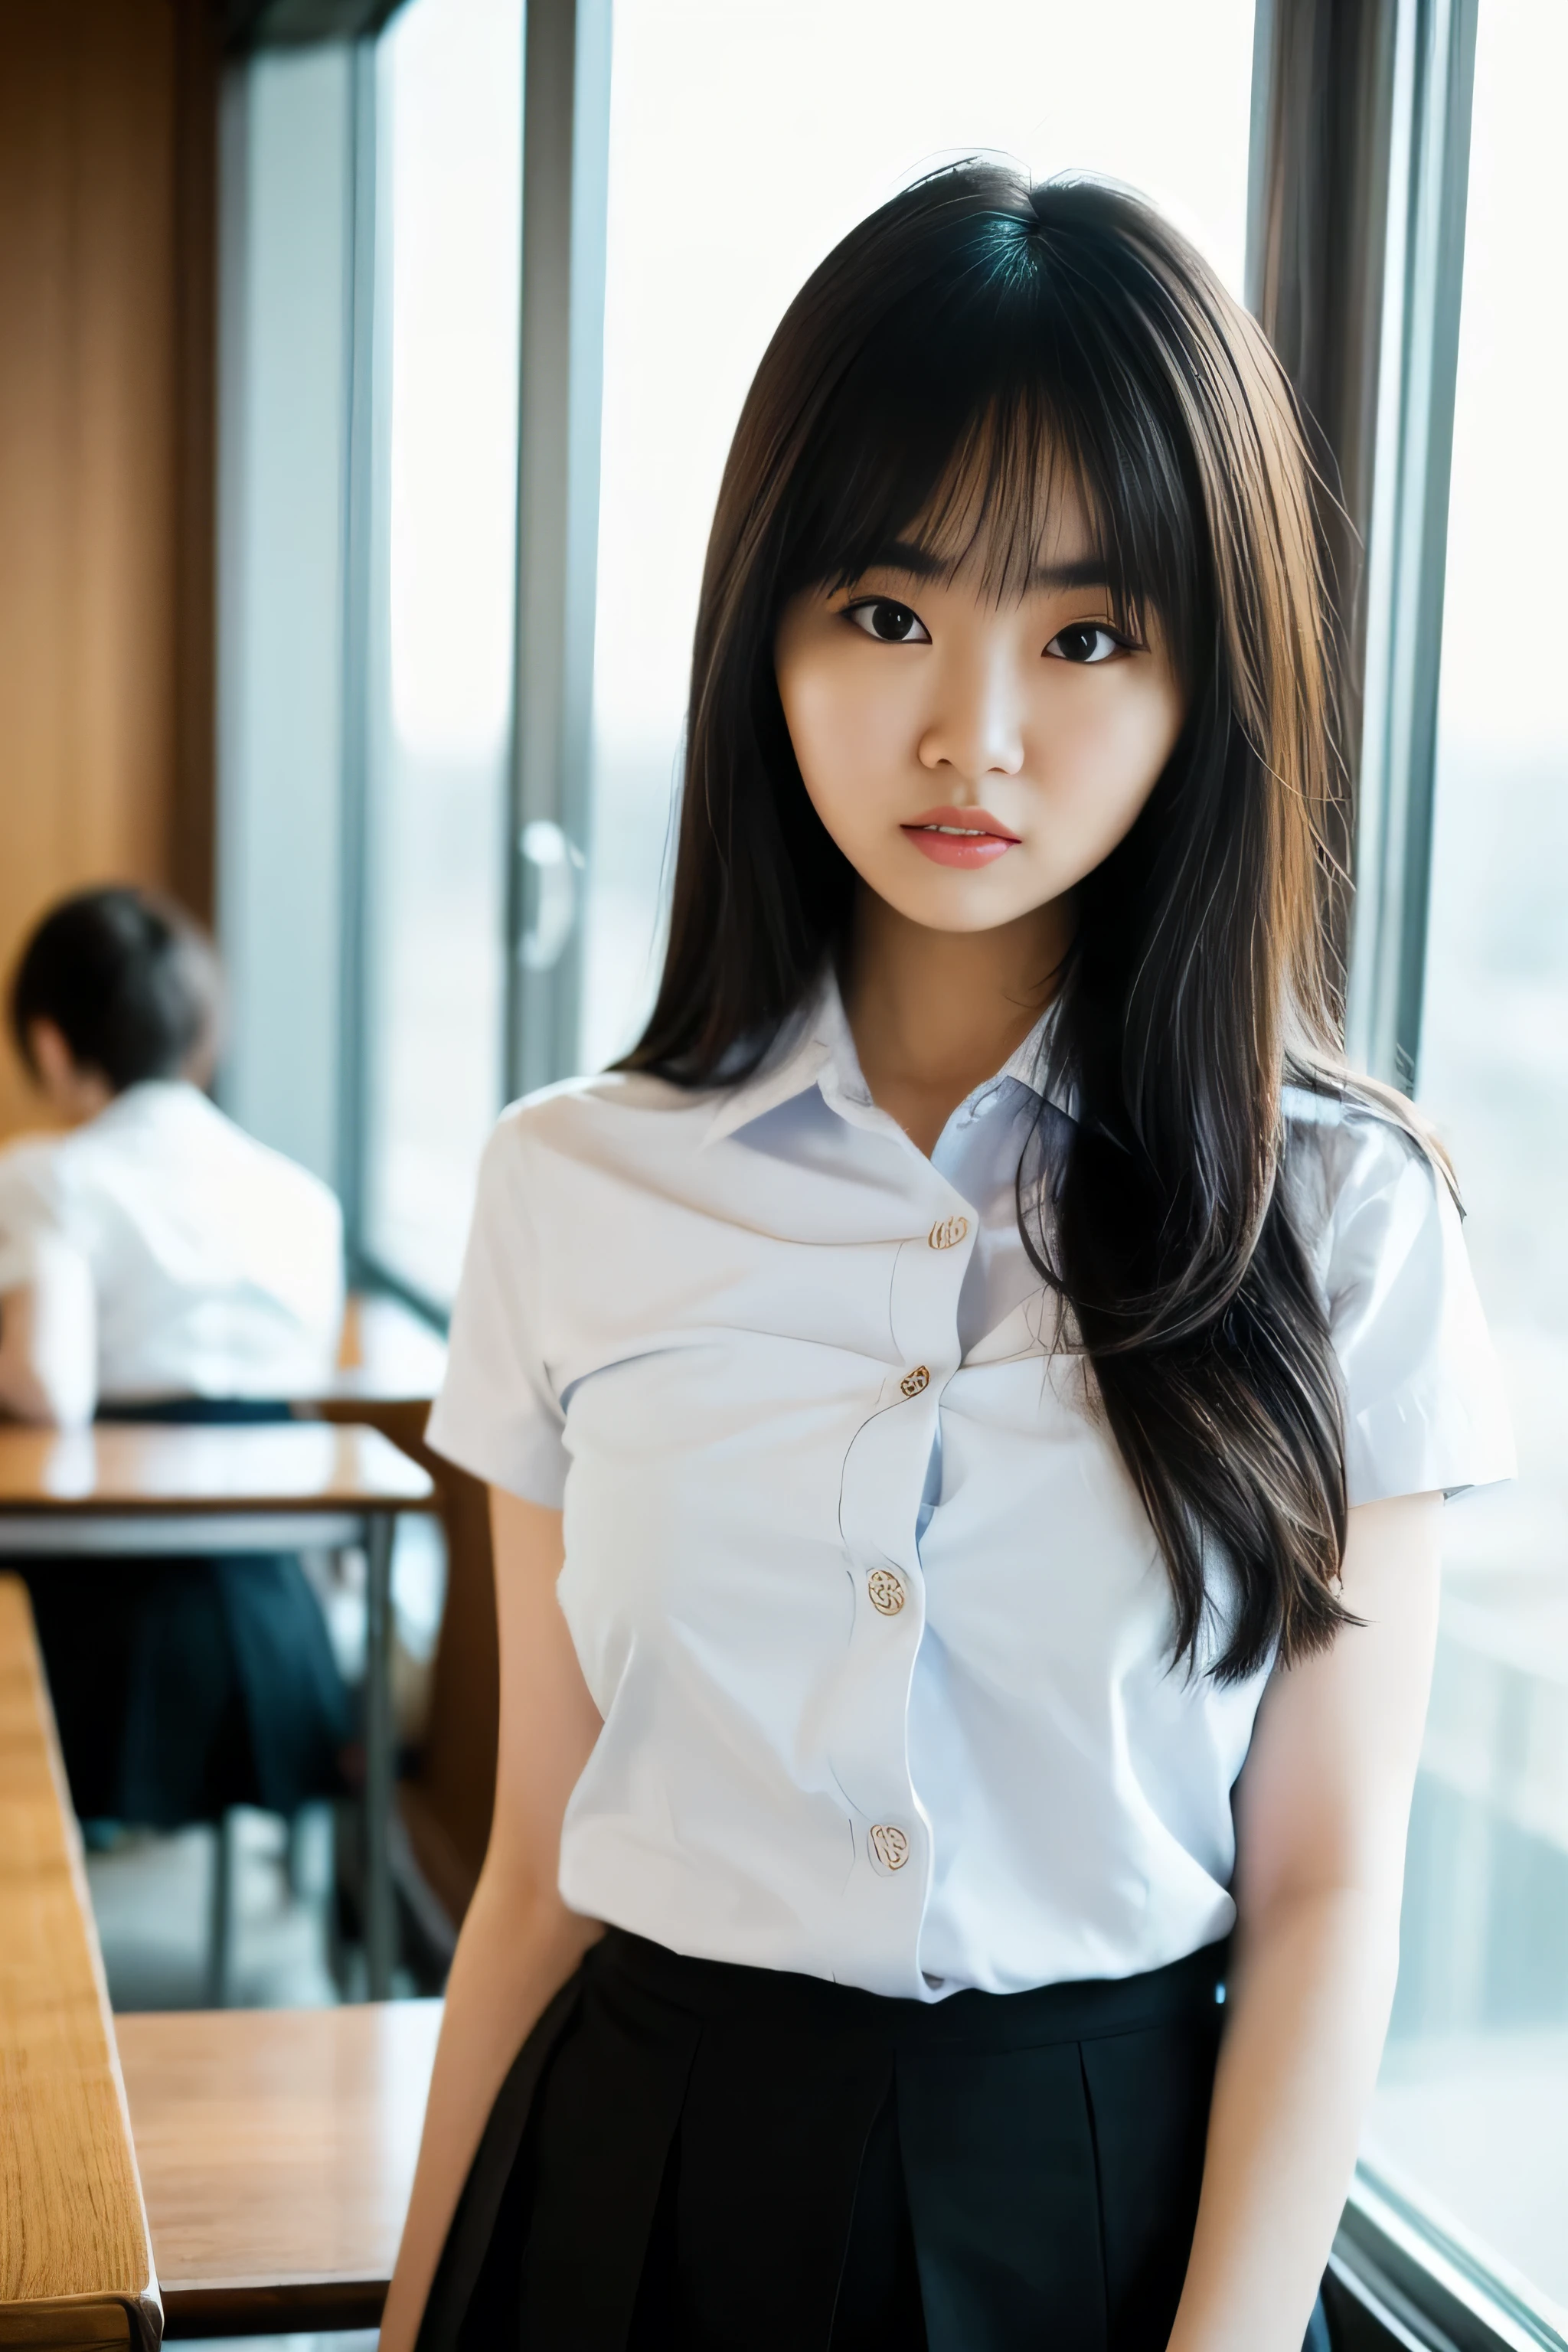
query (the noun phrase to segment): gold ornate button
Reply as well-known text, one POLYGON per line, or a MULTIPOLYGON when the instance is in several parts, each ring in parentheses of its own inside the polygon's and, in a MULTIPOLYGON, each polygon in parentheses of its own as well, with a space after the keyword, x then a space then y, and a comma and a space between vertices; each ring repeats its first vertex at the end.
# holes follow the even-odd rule
POLYGON ((902 1379, 900 1384, 900 1391, 906 1399, 911 1399, 919 1395, 929 1386, 931 1375, 927 1367, 921 1365, 916 1367, 902 1379))
POLYGON ((871 1843, 879 1859, 888 1870, 895 1872, 902 1868, 909 1858, 910 1843, 906 1834, 894 1824, 875 1824, 870 1831, 871 1843))
POLYGON ((906 1598, 905 1590, 899 1577, 889 1570, 879 1569, 871 1572, 868 1579, 868 1590, 873 1607, 884 1616, 894 1616, 903 1609, 906 1598))
POLYGON ((953 1215, 933 1224, 928 1235, 928 1245, 934 1250, 945 1250, 962 1244, 966 1237, 969 1229, 968 1219, 962 1215, 953 1215))

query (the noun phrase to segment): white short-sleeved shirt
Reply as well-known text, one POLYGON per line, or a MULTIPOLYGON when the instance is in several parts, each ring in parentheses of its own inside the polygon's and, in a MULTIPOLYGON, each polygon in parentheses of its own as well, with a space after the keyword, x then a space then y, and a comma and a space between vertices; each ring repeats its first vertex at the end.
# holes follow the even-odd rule
POLYGON ((195 1087, 181 1081, 147 1081, 128 1088, 90 1121, 65 1134, 27 1137, 0 1150, 0 1294, 34 1281, 63 1257, 86 1276, 79 1287, 94 1305, 97 1395, 106 1402, 135 1402, 180 1396, 284 1398, 318 1390, 334 1364, 343 1304, 342 1217, 335 1195, 313 1175, 247 1135, 195 1087))
MULTIPOLYGON (((1230 1686, 1173 1665, 1168 1578, 1134 1488, 1089 1400, 1082 1360, 1054 1349, 1055 1312, 1016 1233, 1014 1175, 1037 1106, 1037 1037, 956 1110, 929 1160, 870 1099, 833 989, 754 1077, 728 1093, 690 1094, 648 1076, 610 1076, 545 1091, 506 1113, 488 1150, 431 1444, 472 1473, 565 1514, 564 1613, 604 1727, 564 1817, 560 1887, 571 1906, 689 1954, 798 1971, 917 2000, 1149 1969, 1187 1955, 1231 1927, 1232 1798, 1267 1675, 1230 1686)), ((1452 1202, 1425 1158, 1394 1125, 1359 1106, 1292 1095, 1290 1165, 1345 1386, 1351 1502, 1498 1479, 1513 1467, 1506 1410, 1452 1202)))

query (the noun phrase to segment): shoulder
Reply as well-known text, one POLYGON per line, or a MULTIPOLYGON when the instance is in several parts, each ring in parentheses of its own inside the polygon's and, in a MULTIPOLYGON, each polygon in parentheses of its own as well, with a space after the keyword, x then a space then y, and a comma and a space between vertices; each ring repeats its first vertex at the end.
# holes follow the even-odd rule
POLYGON ((1288 1103, 1286 1168, 1300 1233, 1324 1307, 1344 1390, 1347 1490, 1352 1505, 1395 1495, 1452 1490, 1513 1475, 1513 1453, 1505 1389, 1468 1261, 1458 1207, 1447 1171, 1398 1108, 1352 1086, 1336 1094, 1293 1092, 1288 1103))
POLYGON ((1314 1256, 1332 1256, 1353 1229, 1394 1225, 1458 1223, 1458 1211, 1447 1178, 1414 1121, 1407 1124, 1395 1108, 1351 1082, 1321 1090, 1291 1086, 1284 1091, 1285 1175, 1302 1239, 1314 1256))
POLYGON ((469 1232, 465 1282, 537 1296, 545 1268, 551 1269, 552 1288, 566 1281, 574 1289, 604 1272, 606 1251, 619 1262, 649 1247, 667 1204, 694 1201, 700 1190, 700 1160, 713 1115, 712 1096, 694 1094, 647 1074, 612 1073, 562 1082, 516 1102, 500 1114, 480 1160, 469 1232))
POLYGON ((19 1135, 0 1144, 0 1177, 6 1181, 29 1178, 46 1172, 57 1164, 62 1152, 68 1150, 73 1139, 69 1133, 37 1132, 19 1135))
POLYGON ((250 1208, 263 1199, 288 1214, 296 1226, 301 1220, 335 1234, 341 1229, 342 1211, 335 1192, 322 1179, 286 1154, 255 1138, 195 1087, 172 1087, 150 1110, 163 1130, 165 1148, 187 1150, 193 1161, 230 1177, 250 1208))
POLYGON ((84 1226, 91 1223, 80 1213, 79 1189, 71 1182, 70 1167, 72 1135, 47 1134, 23 1137, 0 1148, 0 1296, 38 1280, 43 1254, 61 1244, 73 1250, 81 1248, 84 1226))
POLYGON ((552 1170, 572 1169, 636 1184, 662 1179, 675 1163, 693 1158, 704 1143, 713 1115, 714 1093, 688 1090, 647 1073, 611 1072, 562 1082, 521 1099, 502 1112, 487 1146, 484 1169, 492 1181, 530 1175, 545 1180, 552 1170))
POLYGON ((1383 1098, 1382 1091, 1351 1078, 1337 1082, 1326 1080, 1321 1088, 1287 1084, 1282 1097, 1288 1151, 1310 1153, 1342 1172, 1353 1162, 1378 1160, 1393 1170, 1414 1159, 1429 1167, 1431 1160, 1420 1139, 1420 1123, 1411 1108, 1383 1098))
POLYGON ((24 1135, 0 1146, 0 1217, 46 1212, 58 1202, 68 1170, 72 1136, 47 1133, 24 1135))
POLYGON ((1485 1330, 1449 1175, 1413 1119, 1406 1125, 1398 1106, 1352 1087, 1340 1094, 1302 1094, 1288 1107, 1287 1181, 1300 1233, 1341 1354, 1373 1344, 1380 1358, 1401 1353, 1433 1358, 1451 1353, 1453 1335, 1485 1330))

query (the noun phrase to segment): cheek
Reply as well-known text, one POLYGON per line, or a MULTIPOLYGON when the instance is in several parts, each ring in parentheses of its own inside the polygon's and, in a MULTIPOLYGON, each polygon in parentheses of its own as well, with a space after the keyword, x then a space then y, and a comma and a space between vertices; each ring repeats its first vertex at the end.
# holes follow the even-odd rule
POLYGON ((872 809, 879 778, 898 769, 909 730, 893 679, 868 679, 865 663, 819 658, 779 666, 778 682, 786 724, 808 794, 831 831, 872 809))
POLYGON ((1070 806, 1108 851, 1129 829, 1157 782, 1179 735, 1183 714, 1178 698, 1163 681, 1137 681, 1103 697, 1092 690, 1099 681, 1074 680, 1075 693, 1059 697, 1046 728, 1047 768, 1059 803, 1070 806))

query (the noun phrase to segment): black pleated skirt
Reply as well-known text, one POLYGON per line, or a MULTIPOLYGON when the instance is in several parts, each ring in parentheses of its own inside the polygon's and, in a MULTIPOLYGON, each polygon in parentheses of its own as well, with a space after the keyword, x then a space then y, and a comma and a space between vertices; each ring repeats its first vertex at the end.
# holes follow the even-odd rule
POLYGON ((500 2092, 447 2238, 419 2338, 419 2352, 1163 2352, 1180 2294, 1195 2218, 1220 2022, 1225 1946, 1132 1979, 1067 1983, 1007 1997, 966 1990, 934 2005, 887 1998, 797 1975, 685 1958, 612 1929, 542 2016, 500 2092))

